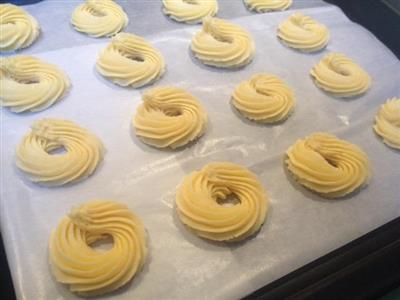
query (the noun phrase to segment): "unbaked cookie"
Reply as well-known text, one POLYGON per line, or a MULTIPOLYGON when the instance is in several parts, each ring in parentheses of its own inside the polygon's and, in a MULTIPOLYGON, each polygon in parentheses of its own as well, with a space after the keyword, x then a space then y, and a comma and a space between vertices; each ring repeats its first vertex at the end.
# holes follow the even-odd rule
POLYGON ((249 10, 254 11, 259 13, 271 11, 279 11, 288 9, 291 5, 292 4, 292 0, 244 0, 244 2, 246 6, 249 10))
POLYGON ((393 148, 400 149, 400 98, 391 98, 393 99, 388 99, 386 103, 382 105, 379 111, 375 117, 375 124, 373 127, 374 131, 382 138, 384 143, 393 148))
POLYGON ((178 22, 183 22, 191 24, 197 23, 201 22, 202 18, 209 16, 213 16, 217 13, 218 9, 218 4, 217 0, 163 0, 164 12, 168 16, 178 22))

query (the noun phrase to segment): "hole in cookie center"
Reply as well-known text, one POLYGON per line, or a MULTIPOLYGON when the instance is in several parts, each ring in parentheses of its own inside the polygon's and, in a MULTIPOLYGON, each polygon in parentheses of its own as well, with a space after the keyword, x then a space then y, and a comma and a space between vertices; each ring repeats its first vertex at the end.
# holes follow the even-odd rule
POLYGON ((91 15, 97 17, 102 17, 106 16, 106 13, 103 12, 97 9, 91 9, 90 12, 91 15))
POLYGON ((167 109, 165 110, 164 111, 165 115, 169 116, 170 117, 176 117, 182 115, 182 112, 177 109, 167 109))
POLYGON ((50 155, 63 155, 67 153, 67 151, 64 146, 56 146, 58 147, 53 147, 49 149, 46 150, 46 152, 50 155))
POLYGON ((229 194, 228 194, 225 199, 219 198, 217 198, 216 202, 220 205, 226 207, 232 207, 241 203, 241 202, 237 195, 233 193, 229 194))
POLYGON ((332 160, 325 158, 324 158, 328 163, 329 164, 334 167, 336 168, 337 166, 337 164, 332 160))
POLYGON ((114 241, 111 235, 105 235, 98 238, 93 242, 88 245, 94 250, 98 252, 105 252, 113 248, 114 244, 114 241))
POLYGON ((182 1, 188 3, 186 4, 191 4, 195 5, 198 4, 198 0, 184 0, 182 1))
POLYGON ((128 53, 121 51, 119 51, 121 55, 128 59, 139 62, 144 62, 144 59, 138 55, 128 53))

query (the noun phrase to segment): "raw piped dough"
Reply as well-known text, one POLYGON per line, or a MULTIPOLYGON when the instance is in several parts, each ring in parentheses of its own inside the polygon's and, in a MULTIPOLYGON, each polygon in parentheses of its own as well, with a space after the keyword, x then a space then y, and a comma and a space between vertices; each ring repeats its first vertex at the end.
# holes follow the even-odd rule
POLYGON ((84 179, 93 173, 103 155, 103 148, 99 139, 88 131, 82 128, 70 121, 59 119, 52 119, 46 118, 34 122, 31 127, 31 132, 24 136, 21 142, 16 149, 16 164, 28 177, 31 181, 53 186, 57 186, 84 179), (54 150, 65 148, 65 153, 57 154, 51 154, 54 150))
POLYGON ((57 281, 69 285, 70 290, 81 295, 98 295, 113 291, 121 287, 131 280, 135 274, 141 270, 146 260, 147 252, 145 230, 140 220, 123 204, 107 200, 93 200, 73 209, 69 215, 63 218, 51 235, 49 243, 49 256, 52 272, 57 281), (97 251, 90 246, 95 242, 109 237, 113 239, 113 247, 105 251, 97 251))
POLYGON ((251 62, 255 51, 255 45, 249 32, 248 32, 239 26, 218 18, 207 17, 203 19, 203 26, 201 31, 195 34, 192 40, 191 48, 195 56, 205 64, 222 68, 233 68, 243 66, 251 62))
POLYGON ((40 33, 40 28, 38 23, 35 18, 30 15, 24 10, 16 5, 8 4, 0 4, 0 51, 12 51, 28 47, 36 40, 40 33))
POLYGON ((161 53, 145 40, 141 37, 127 33, 119 33, 113 37, 110 43, 99 55, 96 66, 99 73, 114 83, 123 86, 140 87, 152 83, 161 77, 165 70, 165 66, 164 59, 161 53))
POLYGON ((299 183, 327 198, 335 198, 344 196, 367 184, 371 176, 370 165, 367 155, 358 147, 346 141, 339 139, 333 135, 325 133, 315 133, 302 140, 299 140, 287 150, 287 158, 286 163, 290 172, 292 173, 299 183))
POLYGON ((128 18, 121 6, 111 0, 87 0, 86 2, 78 6, 74 11, 71 20, 71 22, 76 30, 87 34, 93 37, 113 36, 125 28, 128 23, 128 18))
POLYGON ((281 121, 287 118, 293 110, 295 103, 293 91, 280 79, 274 75, 266 74, 256 74, 248 81, 244 81, 237 86, 232 96, 233 104, 244 116, 252 120, 264 123, 271 123, 281 121))
POLYGON ((13 57, 8 57, 0 58, 0 105, 4 107, 9 107, 12 112, 39 111, 44 110, 62 98, 70 87, 70 82, 66 74, 56 66, 45 62, 30 56, 17 56, 13 57))
POLYGON ((292 0, 244 0, 244 2, 246 6, 249 10, 259 12, 259 13, 271 11, 279 11, 288 9, 291 5, 292 4, 292 0))
POLYGON ((181 221, 191 229, 196 234, 204 238, 217 241, 235 241, 242 240, 256 232, 261 226, 265 219, 268 205, 266 192, 255 175, 247 169, 239 165, 226 162, 215 162, 207 165, 199 171, 196 171, 184 178, 183 182, 178 189, 176 197, 176 203, 178 215, 181 221), (218 203, 221 199, 225 199, 230 196, 236 196, 239 203, 229 207, 222 205, 218 203))
POLYGON ((183 22, 191 24, 198 23, 206 16, 213 16, 217 13, 218 9, 218 5, 217 0, 163 0, 164 10, 163 8, 164 13, 174 20, 179 22, 183 22))
POLYGON ((278 36, 284 44, 290 47, 306 52, 312 52, 320 50, 326 46, 329 40, 329 32, 327 28, 313 19, 300 13, 295 13, 279 25, 278 32, 278 36))
POLYGON ((137 109, 136 115, 133 120, 133 126, 140 139, 147 144, 160 148, 168 147, 173 148, 181 147, 198 138, 205 132, 207 123, 207 113, 196 98, 184 90, 173 87, 158 87, 147 91, 142 95, 143 102, 137 109))
POLYGON ((382 138, 384 143, 393 148, 400 149, 400 98, 392 98, 382 105, 379 111, 375 117, 375 124, 373 127, 376 133, 382 138))
POLYGON ((313 78, 315 83, 318 87, 339 97, 343 97, 343 98, 356 96, 366 92, 370 86, 371 80, 368 74, 359 66, 349 58, 343 54, 337 53, 330 53, 325 56, 318 64, 314 66, 310 73, 313 78))

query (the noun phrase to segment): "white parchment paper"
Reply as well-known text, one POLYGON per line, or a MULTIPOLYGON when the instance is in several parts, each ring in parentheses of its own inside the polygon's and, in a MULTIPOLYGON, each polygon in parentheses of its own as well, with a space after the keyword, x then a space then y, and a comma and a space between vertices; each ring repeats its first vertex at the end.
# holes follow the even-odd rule
POLYGON ((204 66, 193 58, 188 49, 191 37, 201 27, 191 26, 147 37, 163 53, 168 67, 166 75, 154 85, 172 85, 186 89, 201 101, 209 113, 209 126, 207 132, 198 142, 178 151, 160 150, 144 145, 132 134, 131 119, 137 106, 141 103, 140 90, 122 88, 109 83, 96 73, 94 66, 97 54, 106 44, 101 43, 36 54, 36 56, 58 65, 70 76, 73 86, 66 98, 47 110, 39 113, 18 115, 1 110, 2 141, 1 148, 1 229, 18 299, 77 299, 65 286, 56 283, 49 271, 47 243, 51 231, 72 207, 90 199, 101 198, 117 200, 127 204, 143 221, 148 233, 149 258, 143 270, 126 288, 100 299, 226 299, 239 298, 400 215, 400 153, 385 146, 372 132, 373 118, 378 108, 387 98, 400 96, 400 63, 391 52, 366 30, 351 22, 335 6, 304 10, 307 14, 327 25, 331 33, 331 41, 324 51, 314 54, 304 54, 284 47, 276 38, 276 28, 291 12, 254 15, 233 20, 252 32, 257 46, 255 60, 243 69, 232 71, 223 71, 204 66), (255 237, 241 243, 230 245, 211 243, 196 237, 185 229, 176 218, 173 205, 176 187, 184 176, 210 162, 220 160, 234 162, 246 166, 256 173, 269 194, 270 207, 265 224, 255 237), (107 150, 103 161, 92 177, 82 182, 58 188, 45 188, 28 182, 14 165, 14 150, 33 121, 45 117, 56 117, 70 119, 94 132, 103 142, 107 150), (356 194, 341 200, 325 200, 297 185, 286 173, 283 163, 284 151, 298 139, 316 131, 330 132, 361 147, 370 157, 374 175, 369 186, 356 194), (294 114, 283 124, 264 126, 250 122, 238 115, 230 104, 231 94, 236 85, 259 71, 278 75, 293 88, 298 102, 294 114), (335 99, 319 90, 309 77, 309 70, 329 51, 343 52, 360 64, 372 76, 373 84, 367 94, 352 100, 335 99))

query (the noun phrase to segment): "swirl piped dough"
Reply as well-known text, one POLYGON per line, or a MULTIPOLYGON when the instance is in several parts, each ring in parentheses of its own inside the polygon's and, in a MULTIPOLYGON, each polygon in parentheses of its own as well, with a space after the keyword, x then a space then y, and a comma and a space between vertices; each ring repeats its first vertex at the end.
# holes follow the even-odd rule
POLYGON ((152 83, 161 77, 165 70, 165 66, 164 59, 161 53, 145 40, 141 37, 127 33, 119 33, 113 37, 110 43, 99 55, 96 66, 99 73, 114 83, 123 86, 140 87, 152 83))
POLYGON ((269 123, 278 122, 284 120, 289 116, 293 109, 295 104, 294 95, 293 91, 279 78, 273 75, 267 74, 255 74, 250 80, 240 83, 236 88, 232 96, 233 104, 245 117, 258 122, 269 123))
POLYGON ((10 4, 0 4, 0 51, 12 51, 28 47, 36 40, 40 33, 40 28, 38 23, 34 17, 33 17, 20 7, 10 4))
POLYGON ((335 198, 344 196, 367 184, 371 176, 370 165, 367 155, 358 147, 346 141, 339 139, 333 135, 325 133, 315 133, 301 140, 299 140, 286 151, 287 157, 286 163, 289 170, 300 184, 318 193, 327 198, 335 198))
POLYGON ((163 0, 163 10, 166 15, 178 22, 183 22, 191 24, 200 23, 203 18, 207 16, 214 16, 218 11, 218 4, 217 0, 163 0))
POLYGON ((249 10, 259 12, 259 13, 271 11, 280 11, 288 9, 291 5, 292 4, 292 0, 244 0, 244 2, 246 6, 249 10))
POLYGON ((147 258, 146 235, 145 230, 141 222, 124 204, 107 200, 92 200, 72 210, 69 215, 63 218, 51 235, 49 243, 49 258, 52 272, 57 281, 68 285, 71 291, 81 295, 98 295, 113 291, 128 283, 142 268, 147 258), (109 238, 112 237, 113 245, 111 249, 104 251, 97 251, 90 246, 97 241, 109 238))
POLYGON ((306 52, 312 52, 320 50, 326 46, 329 40, 330 35, 328 29, 323 25, 319 23, 310 17, 304 15, 300 13, 295 13, 287 19, 280 24, 278 30, 278 36, 283 43, 288 46, 295 49, 306 52))
POLYGON ((400 98, 394 98, 387 100, 386 104, 383 104, 375 117, 375 124, 373 127, 375 132, 382 138, 384 143, 393 148, 400 149, 400 98))
POLYGON ((179 218, 186 225, 197 235, 204 238, 217 241, 237 241, 242 240, 258 231, 265 219, 268 205, 266 192, 255 175, 247 169, 239 165, 225 162, 217 162, 208 164, 200 170, 196 171, 184 178, 183 182, 178 189, 176 197, 176 205, 179 218), (229 207, 219 204, 218 201, 225 199, 230 196, 236 196, 239 203, 229 207))
POLYGON ((135 128, 136 134, 144 143, 160 148, 167 148, 165 147, 175 148, 183 146, 192 141, 200 137, 205 131, 207 123, 207 113, 196 98, 184 90, 173 87, 158 87, 147 91, 142 95, 143 102, 138 108, 133 120, 133 127, 135 128))
POLYGON ((121 6, 111 0, 87 0, 86 2, 76 7, 72 15, 71 22, 74 27, 77 31, 85 33, 93 37, 113 36, 125 28, 128 23, 128 18, 121 6))
POLYGON ((312 69, 310 73, 313 78, 315 83, 318 87, 339 97, 343 97, 343 98, 356 96, 364 93, 369 89, 371 82, 370 75, 349 58, 343 54, 337 53, 329 53, 316 65, 312 69))
POLYGON ((52 105, 63 97, 70 87, 70 82, 66 74, 56 66, 45 62, 39 59, 29 56, 17 56, 13 57, 8 57, 0 58, 0 105, 4 107, 9 107, 11 111, 18 113, 28 111, 40 111, 45 109, 52 105))
POLYGON ((92 174, 97 166, 103 155, 103 148, 99 139, 91 133, 72 122, 67 120, 46 118, 34 122, 31 127, 31 132, 24 136, 16 150, 16 164, 28 177, 31 181, 40 183, 51 186, 59 186, 71 182, 82 180, 92 174), (52 154, 52 152, 59 149, 64 149, 66 153, 56 154, 52 154))
POLYGON ((218 18, 206 17, 203 20, 203 25, 202 30, 195 34, 192 40, 191 49, 196 57, 204 63, 204 64, 222 68, 234 68, 243 66, 251 62, 255 51, 255 45, 249 32, 248 32, 239 26, 218 18))

